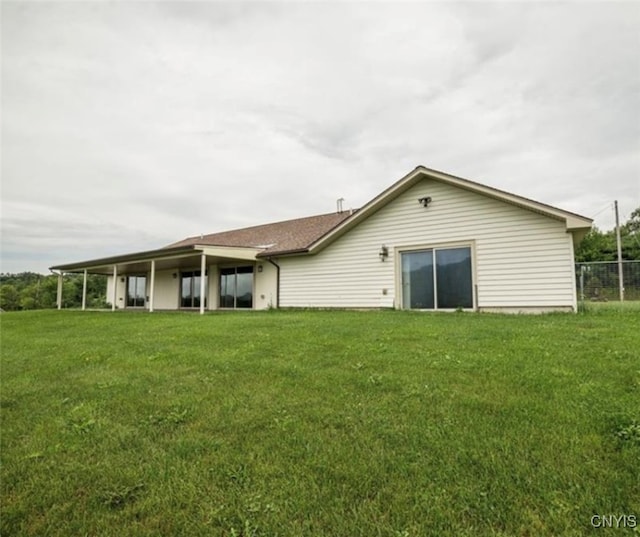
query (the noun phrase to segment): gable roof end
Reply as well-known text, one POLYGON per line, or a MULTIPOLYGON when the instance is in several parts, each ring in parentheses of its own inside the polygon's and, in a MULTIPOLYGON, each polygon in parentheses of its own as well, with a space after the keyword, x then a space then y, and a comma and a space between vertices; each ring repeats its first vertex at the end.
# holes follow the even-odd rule
POLYGON ((496 199, 564 222, 568 232, 574 232, 574 241, 582 238, 591 227, 593 220, 586 217, 514 194, 422 166, 417 166, 415 169, 385 190, 366 204, 354 215, 337 226, 310 246, 309 253, 316 253, 376 212, 423 179, 430 179, 438 181, 496 199))

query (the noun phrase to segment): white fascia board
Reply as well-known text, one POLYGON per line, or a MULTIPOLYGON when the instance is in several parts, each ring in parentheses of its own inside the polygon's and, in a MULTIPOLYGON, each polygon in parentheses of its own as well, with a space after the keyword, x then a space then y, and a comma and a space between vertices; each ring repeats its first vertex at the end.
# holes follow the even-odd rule
POLYGON ((585 218, 580 218, 571 216, 566 219, 567 229, 568 231, 577 230, 582 230, 587 229, 587 230, 591 229, 593 223, 593 219, 585 218))
POLYGON ((197 245, 194 248, 208 256, 226 258, 232 259, 249 260, 255 261, 257 255, 263 250, 258 248, 238 247, 212 246, 197 245))
POLYGON ((427 178, 435 179, 468 190, 530 210, 565 222, 568 230, 590 228, 593 220, 540 202, 465 179, 449 175, 445 173, 425 168, 420 169, 427 178))
POLYGON ((182 249, 178 252, 163 249, 123 255, 85 261, 85 262, 74 263, 66 265, 59 265, 50 267, 50 270, 58 270, 69 273, 80 272, 85 269, 90 270, 100 269, 117 265, 122 266, 156 260, 175 259, 193 256, 198 253, 191 247, 188 249, 182 249))

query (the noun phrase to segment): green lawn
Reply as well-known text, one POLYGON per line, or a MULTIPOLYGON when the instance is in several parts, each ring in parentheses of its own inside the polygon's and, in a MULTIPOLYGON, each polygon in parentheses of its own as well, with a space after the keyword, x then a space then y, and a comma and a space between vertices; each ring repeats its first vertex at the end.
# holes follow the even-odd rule
POLYGON ((405 312, 289 311, 197 315, 173 313, 31 312, 1 314, 1 439, 1 536, 391 536, 495 536, 622 535, 634 529, 591 528, 592 515, 634 515, 640 523, 640 310, 595 307, 580 315, 507 316, 484 314, 425 314, 405 312))

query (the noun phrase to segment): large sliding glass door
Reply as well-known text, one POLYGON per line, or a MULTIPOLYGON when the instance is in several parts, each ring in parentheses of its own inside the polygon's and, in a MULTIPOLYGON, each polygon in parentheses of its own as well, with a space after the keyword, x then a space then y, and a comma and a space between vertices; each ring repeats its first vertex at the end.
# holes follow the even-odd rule
POLYGON ((436 265, 437 299, 437 307, 445 309, 468 308, 473 308, 471 254, 470 248, 464 248, 435 249, 436 265))
POLYGON ((473 308, 471 252, 471 247, 458 247, 456 248, 437 248, 417 251, 403 252, 401 256, 402 280, 402 304, 404 309, 444 309, 473 308))
POLYGON ((126 299, 126 307, 144 307, 146 300, 146 276, 135 275, 133 276, 127 276, 126 299))
MULTIPOLYGON (((181 287, 180 304, 181 308, 199 308, 202 300, 201 293, 201 271, 190 271, 181 273, 181 287)), ((206 308, 207 303, 206 299, 207 291, 206 280, 205 282, 205 292, 204 303, 206 308)))
POLYGON ((403 253, 401 258, 402 262, 402 271, 403 307, 406 309, 433 309, 435 304, 434 291, 433 250, 403 253))
POLYGON ((253 308, 253 266, 220 268, 220 308, 253 308))

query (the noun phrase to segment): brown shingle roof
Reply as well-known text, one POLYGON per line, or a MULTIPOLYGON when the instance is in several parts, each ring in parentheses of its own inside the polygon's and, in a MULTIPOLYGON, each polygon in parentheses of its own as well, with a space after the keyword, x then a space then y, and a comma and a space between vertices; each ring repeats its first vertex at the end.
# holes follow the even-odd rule
POLYGON ((190 237, 178 242, 168 245, 166 248, 200 245, 216 246, 261 248, 265 250, 258 255, 265 256, 304 251, 312 244, 350 216, 351 212, 341 212, 314 216, 279 222, 200 236, 190 237))

